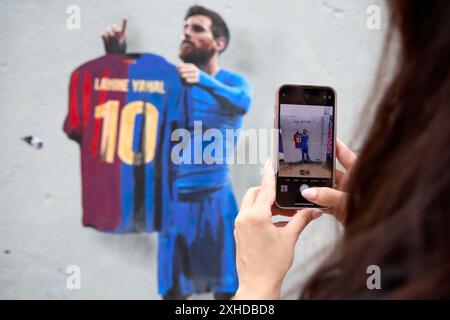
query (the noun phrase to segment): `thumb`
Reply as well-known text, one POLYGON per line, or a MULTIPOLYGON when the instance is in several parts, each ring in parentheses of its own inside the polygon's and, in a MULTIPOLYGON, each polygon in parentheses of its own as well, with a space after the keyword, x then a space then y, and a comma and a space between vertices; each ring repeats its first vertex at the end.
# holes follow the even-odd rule
POLYGON ((314 188, 304 189, 301 193, 303 197, 312 202, 321 206, 329 207, 341 212, 345 212, 346 210, 347 194, 341 191, 325 187, 318 187, 314 188))
POLYGON ((292 218, 286 226, 286 230, 290 233, 297 239, 306 226, 313 220, 318 218, 322 215, 322 211, 319 209, 304 209, 297 212, 292 218))

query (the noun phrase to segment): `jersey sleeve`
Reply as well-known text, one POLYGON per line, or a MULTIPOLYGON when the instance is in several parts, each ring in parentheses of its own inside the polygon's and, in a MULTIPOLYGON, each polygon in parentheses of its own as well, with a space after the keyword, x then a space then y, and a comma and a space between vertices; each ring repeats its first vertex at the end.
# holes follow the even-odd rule
POLYGON ((228 85, 223 83, 200 70, 199 85, 203 87, 214 95, 221 100, 225 100, 225 102, 234 109, 235 112, 239 114, 245 114, 248 110, 250 106, 251 102, 251 90, 250 85, 247 80, 243 77, 233 77, 232 82, 228 85))
POLYGON ((81 120, 82 114, 80 94, 80 70, 75 70, 72 74, 70 79, 69 90, 69 95, 68 112, 65 119, 63 126, 63 130, 69 138, 79 142, 81 141, 82 131, 82 122, 81 120))

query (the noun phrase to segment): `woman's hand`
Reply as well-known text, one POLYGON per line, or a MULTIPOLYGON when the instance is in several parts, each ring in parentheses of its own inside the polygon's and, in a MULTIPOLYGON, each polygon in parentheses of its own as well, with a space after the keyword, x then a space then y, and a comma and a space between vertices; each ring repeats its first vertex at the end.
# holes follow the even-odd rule
POLYGON ((338 138, 336 148, 338 161, 342 164, 346 171, 344 172, 336 168, 336 178, 337 188, 335 189, 325 187, 319 188, 319 187, 303 190, 302 196, 313 203, 330 208, 323 211, 331 214, 345 226, 346 215, 347 191, 347 183, 352 169, 357 160, 357 156, 340 140, 338 138))
POLYGON ((276 189, 275 176, 272 162, 268 161, 265 166, 261 186, 249 189, 243 198, 239 214, 235 221, 236 259, 239 282, 239 288, 234 299, 279 299, 282 281, 293 262, 295 245, 302 230, 314 219, 323 213, 317 209, 304 209, 295 213, 289 222, 282 222, 274 224, 271 216, 278 213, 272 212, 272 206, 274 202, 276 189))

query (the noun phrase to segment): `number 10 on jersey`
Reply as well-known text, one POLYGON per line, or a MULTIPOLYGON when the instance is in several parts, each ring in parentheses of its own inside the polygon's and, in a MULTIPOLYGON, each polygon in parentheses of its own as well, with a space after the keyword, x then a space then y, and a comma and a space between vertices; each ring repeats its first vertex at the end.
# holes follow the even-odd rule
POLYGON ((118 120, 120 102, 117 100, 109 100, 104 103, 100 104, 95 107, 94 119, 103 119, 103 123, 100 141, 100 160, 109 163, 113 163, 116 149, 117 133, 119 131, 117 156, 125 163, 132 165, 136 165, 144 163, 148 163, 153 160, 155 152, 159 113, 157 108, 151 103, 142 101, 134 101, 125 105, 120 112, 120 125, 118 120), (143 134, 135 138, 142 136, 142 152, 136 152, 132 149, 135 136, 136 117, 141 114, 144 116, 144 130, 143 134))

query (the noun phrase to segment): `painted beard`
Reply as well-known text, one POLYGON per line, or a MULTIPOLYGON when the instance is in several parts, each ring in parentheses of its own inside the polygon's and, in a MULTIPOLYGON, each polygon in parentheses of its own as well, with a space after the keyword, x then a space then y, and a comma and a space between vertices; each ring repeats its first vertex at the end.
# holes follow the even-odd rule
POLYGON ((187 42, 191 44, 186 45, 184 41, 180 45, 180 51, 179 56, 182 61, 186 63, 192 63, 196 65, 203 65, 207 63, 215 53, 215 50, 212 48, 207 49, 205 48, 196 48, 195 45, 190 42, 187 42))

